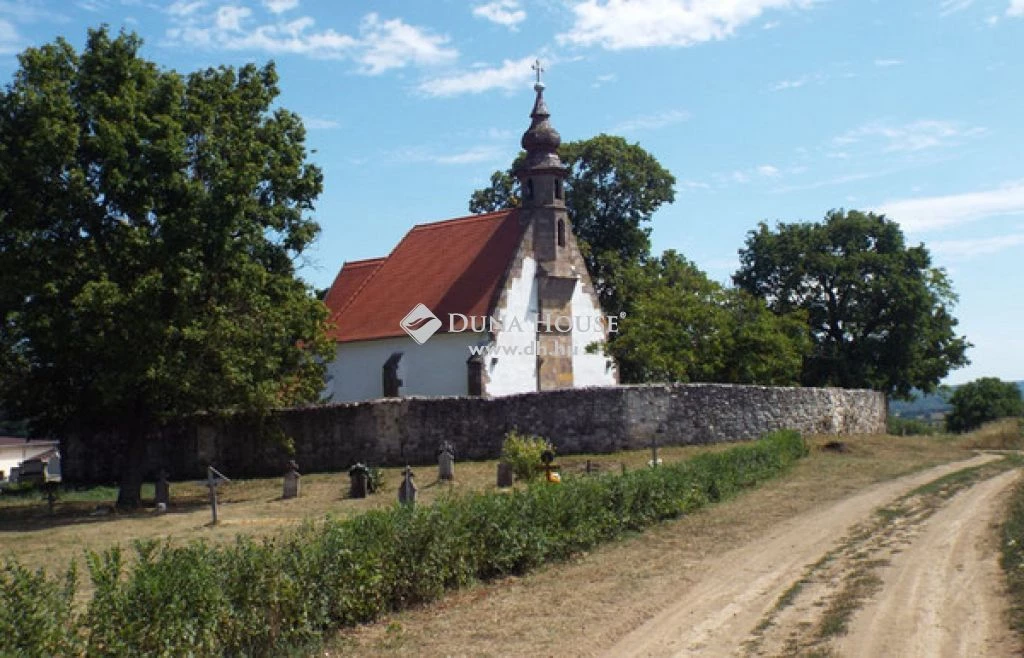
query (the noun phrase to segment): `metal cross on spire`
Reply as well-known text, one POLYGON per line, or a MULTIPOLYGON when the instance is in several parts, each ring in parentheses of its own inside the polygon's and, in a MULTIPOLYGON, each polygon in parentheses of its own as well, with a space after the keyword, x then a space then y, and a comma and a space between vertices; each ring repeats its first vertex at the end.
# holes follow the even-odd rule
POLYGON ((537 84, 542 84, 541 77, 542 73, 546 70, 541 66, 541 63, 539 59, 537 59, 534 64, 531 65, 531 69, 535 71, 536 75, 536 80, 537 84))

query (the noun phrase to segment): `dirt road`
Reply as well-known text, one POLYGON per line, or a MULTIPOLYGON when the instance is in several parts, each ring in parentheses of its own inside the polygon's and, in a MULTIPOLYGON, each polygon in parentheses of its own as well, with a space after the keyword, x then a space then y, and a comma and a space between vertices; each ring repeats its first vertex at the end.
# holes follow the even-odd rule
POLYGON ((938 467, 875 487, 816 512, 792 518, 761 539, 706 560, 692 585, 672 604, 622 638, 605 652, 609 656, 719 656, 799 653, 811 645, 847 656, 1018 656, 1015 641, 1005 629, 995 542, 991 527, 998 514, 1003 496, 1017 476, 1015 471, 984 481, 957 495, 936 510, 898 510, 892 520, 865 531, 876 510, 944 474, 996 459, 984 454, 969 461, 938 467), (828 624, 849 621, 848 633, 834 645, 835 636, 810 637, 828 624), (843 611, 847 591, 850 601, 861 595, 864 609, 843 611), (785 608, 778 603, 785 592, 785 608), (834 612, 835 619, 823 619, 834 612))
POLYGON ((1007 656, 1020 655, 1003 617, 1005 603, 999 595, 1000 582, 999 545, 991 527, 998 517, 1005 493, 1019 474, 1008 472, 977 485, 958 496, 928 520, 922 532, 907 549, 893 557, 891 565, 880 574, 884 585, 876 597, 857 614, 847 636, 838 642, 838 653, 843 656, 1007 656))

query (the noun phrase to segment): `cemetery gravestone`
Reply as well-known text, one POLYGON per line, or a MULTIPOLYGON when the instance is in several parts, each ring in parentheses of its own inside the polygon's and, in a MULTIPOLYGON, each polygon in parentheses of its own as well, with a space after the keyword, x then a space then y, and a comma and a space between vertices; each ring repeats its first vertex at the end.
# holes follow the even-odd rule
POLYGON ((350 497, 359 499, 367 497, 369 469, 361 463, 357 463, 349 470, 350 480, 350 497))
POLYGON ((414 476, 411 467, 407 466, 404 471, 404 475, 403 480, 398 490, 398 502, 404 505, 414 506, 416 501, 417 488, 413 480, 414 476))
POLYGON ((497 486, 500 488, 505 488, 513 486, 513 472, 512 467, 510 464, 503 462, 499 462, 497 466, 497 486))
POLYGON ((168 479, 169 475, 167 470, 161 469, 155 484, 155 502, 158 508, 162 510, 166 508, 169 504, 169 484, 168 479))
POLYGON ((300 480, 301 476, 298 470, 297 462, 293 460, 288 463, 288 469, 284 475, 282 499, 289 499, 298 497, 300 492, 300 480))
POLYGON ((455 454, 454 445, 448 441, 443 441, 438 451, 438 456, 439 480, 449 481, 454 480, 454 464, 455 454))

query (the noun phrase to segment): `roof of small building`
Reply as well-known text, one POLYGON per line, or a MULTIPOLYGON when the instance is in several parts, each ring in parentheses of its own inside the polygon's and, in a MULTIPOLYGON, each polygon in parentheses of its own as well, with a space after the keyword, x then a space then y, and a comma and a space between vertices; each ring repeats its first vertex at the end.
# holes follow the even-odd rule
POLYGON ((516 251, 522 232, 515 209, 418 225, 412 228, 386 258, 345 263, 324 300, 331 313, 332 328, 328 335, 339 343, 378 339, 405 335, 399 322, 418 304, 422 303, 444 321, 451 312, 477 317, 489 315, 497 299, 505 273, 516 251))
POLYGON ((14 437, 0 436, 0 447, 12 446, 21 447, 40 447, 52 445, 56 445, 60 442, 55 439, 28 439, 20 437, 14 437))

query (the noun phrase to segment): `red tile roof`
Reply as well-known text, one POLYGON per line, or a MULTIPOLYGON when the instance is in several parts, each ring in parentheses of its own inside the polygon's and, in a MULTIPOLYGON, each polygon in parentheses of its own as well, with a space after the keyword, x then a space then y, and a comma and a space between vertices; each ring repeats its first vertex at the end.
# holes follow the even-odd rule
POLYGON ((386 258, 383 257, 362 260, 345 262, 325 296, 324 302, 334 315, 335 310, 343 308, 365 281, 386 258))
POLYGON ((426 304, 444 323, 441 332, 447 327, 448 313, 461 313, 471 317, 488 315, 497 299, 505 272, 518 246, 522 232, 515 209, 414 226, 386 259, 357 262, 350 275, 345 273, 354 263, 345 263, 325 301, 330 310, 334 327, 328 335, 341 343, 406 335, 400 325, 401 319, 419 303, 426 304), (356 286, 351 285, 360 274, 362 278, 356 286))

